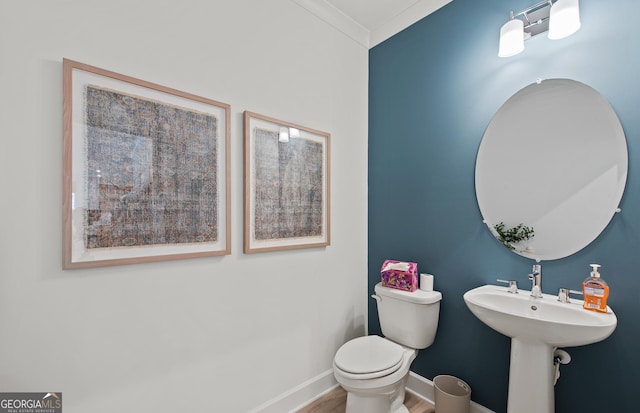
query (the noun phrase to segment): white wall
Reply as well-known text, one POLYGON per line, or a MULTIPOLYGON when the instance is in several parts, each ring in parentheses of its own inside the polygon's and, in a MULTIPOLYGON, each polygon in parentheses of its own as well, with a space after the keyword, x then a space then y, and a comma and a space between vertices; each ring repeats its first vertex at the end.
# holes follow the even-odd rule
POLYGON ((366 308, 367 198, 367 50, 289 0, 0 0, 0 140, 0 180, 2 186, 0 248, 0 391, 62 391, 65 413, 136 412, 244 412, 331 368, 333 354, 341 343, 364 332, 366 308), (231 104, 232 125, 232 252, 230 256, 70 271, 61 270, 62 138, 62 61, 63 57, 231 104), (331 133, 332 246, 325 248, 243 255, 242 250, 242 111, 249 110, 331 133))

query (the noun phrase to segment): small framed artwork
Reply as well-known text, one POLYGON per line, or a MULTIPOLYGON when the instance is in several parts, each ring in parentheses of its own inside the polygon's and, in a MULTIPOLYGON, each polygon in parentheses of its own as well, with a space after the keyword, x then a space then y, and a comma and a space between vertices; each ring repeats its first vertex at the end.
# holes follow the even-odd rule
POLYGON ((63 60, 63 268, 71 269, 230 254, 230 240, 229 105, 70 60, 63 60))
POLYGON ((244 220, 244 252, 247 253, 326 246, 330 245, 330 134, 298 125, 249 112, 244 112, 244 220))

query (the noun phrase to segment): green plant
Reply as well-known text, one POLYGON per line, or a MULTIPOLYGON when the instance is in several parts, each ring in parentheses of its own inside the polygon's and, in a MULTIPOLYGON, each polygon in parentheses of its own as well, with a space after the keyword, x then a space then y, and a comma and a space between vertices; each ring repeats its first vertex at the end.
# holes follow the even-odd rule
POLYGON ((511 250, 513 250, 516 248, 512 245, 523 241, 527 241, 535 236, 533 227, 528 227, 521 223, 516 226, 511 228, 507 228, 503 222, 499 222, 501 223, 495 225, 494 228, 497 234, 496 238, 504 245, 511 250))

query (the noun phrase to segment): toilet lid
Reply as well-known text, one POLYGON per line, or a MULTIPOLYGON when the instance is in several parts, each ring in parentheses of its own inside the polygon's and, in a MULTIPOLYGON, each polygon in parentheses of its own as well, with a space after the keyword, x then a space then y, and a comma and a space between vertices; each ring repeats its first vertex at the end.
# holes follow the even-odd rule
POLYGON ((337 367, 346 372, 356 374, 361 374, 378 372, 389 370, 385 373, 389 374, 398 369, 402 361, 403 352, 402 347, 397 344, 376 335, 371 335, 354 339, 342 345, 335 355, 334 362, 337 367))

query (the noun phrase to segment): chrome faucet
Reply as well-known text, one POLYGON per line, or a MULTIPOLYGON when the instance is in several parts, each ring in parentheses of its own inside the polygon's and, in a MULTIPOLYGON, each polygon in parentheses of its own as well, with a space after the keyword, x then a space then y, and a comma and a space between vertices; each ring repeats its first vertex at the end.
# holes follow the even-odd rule
POLYGON ((533 265, 532 274, 528 274, 528 278, 532 281, 531 296, 535 298, 542 298, 541 281, 541 266, 542 265, 538 264, 533 265))

